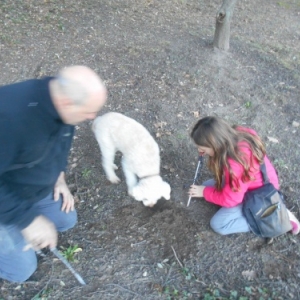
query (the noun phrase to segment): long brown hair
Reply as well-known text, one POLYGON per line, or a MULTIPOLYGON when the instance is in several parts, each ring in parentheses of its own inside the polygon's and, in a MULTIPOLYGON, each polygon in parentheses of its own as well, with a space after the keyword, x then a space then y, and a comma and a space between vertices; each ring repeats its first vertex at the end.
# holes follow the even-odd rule
POLYGON ((197 122, 192 130, 191 135, 192 138, 197 145, 205 147, 212 148, 214 152, 213 156, 208 159, 208 166, 214 175, 216 182, 216 190, 222 190, 222 181, 225 169, 227 169, 229 173, 229 180, 230 188, 235 191, 238 190, 233 186, 233 182, 238 189, 239 187, 238 180, 235 176, 228 162, 229 158, 233 159, 242 166, 244 171, 241 178, 244 183, 253 179, 250 175, 250 168, 253 163, 253 158, 256 158, 259 163, 261 164, 266 153, 265 148, 260 138, 256 135, 250 133, 235 125, 231 126, 221 118, 212 116, 208 116, 201 119, 197 122), (252 154, 250 159, 247 159, 237 145, 241 142, 246 142, 246 144, 251 150, 252 154))

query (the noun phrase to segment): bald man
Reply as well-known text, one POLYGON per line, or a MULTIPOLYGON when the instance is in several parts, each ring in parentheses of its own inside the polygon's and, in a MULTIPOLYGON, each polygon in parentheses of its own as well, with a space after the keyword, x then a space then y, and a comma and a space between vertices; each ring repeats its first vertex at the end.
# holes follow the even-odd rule
POLYGON ((29 278, 36 269, 37 265, 36 251, 46 247, 54 248, 57 244, 57 232, 65 231, 73 227, 78 219, 74 205, 74 200, 65 181, 65 170, 67 166, 67 160, 74 132, 74 125, 89 119, 94 119, 98 112, 106 102, 107 92, 103 83, 95 72, 84 66, 72 66, 61 70, 57 76, 30 80, 1 87, 0 92, 0 278, 15 282, 23 282, 29 278))

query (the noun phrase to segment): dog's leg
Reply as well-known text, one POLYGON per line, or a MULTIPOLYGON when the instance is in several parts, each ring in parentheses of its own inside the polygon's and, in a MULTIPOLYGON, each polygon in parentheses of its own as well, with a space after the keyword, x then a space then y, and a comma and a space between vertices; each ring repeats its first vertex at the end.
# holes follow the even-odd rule
POLYGON ((115 153, 116 151, 115 147, 106 140, 105 143, 99 143, 102 155, 102 165, 105 172, 108 180, 113 183, 117 183, 121 181, 120 180, 119 177, 115 174, 115 170, 119 168, 114 164, 115 153))
POLYGON ((126 183, 128 188, 128 194, 131 195, 132 195, 132 188, 138 183, 136 175, 132 172, 126 163, 126 160, 123 156, 122 161, 122 168, 126 179, 126 183))

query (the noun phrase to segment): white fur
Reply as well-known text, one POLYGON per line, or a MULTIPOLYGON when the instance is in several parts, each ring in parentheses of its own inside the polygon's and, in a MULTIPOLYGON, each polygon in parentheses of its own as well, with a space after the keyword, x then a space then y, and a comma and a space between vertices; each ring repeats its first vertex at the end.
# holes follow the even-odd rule
POLYGON ((111 112, 98 117, 94 120, 92 128, 101 150, 102 154, 102 164, 108 180, 113 183, 118 183, 120 180, 115 173, 117 167, 114 163, 115 152, 119 151, 122 152, 122 166, 125 176, 128 189, 128 194, 139 201, 143 201, 143 205, 152 207, 162 197, 169 201, 171 189, 168 183, 164 182, 159 174, 160 170, 160 158, 158 145, 148 131, 139 123, 134 120, 119 113, 111 112))

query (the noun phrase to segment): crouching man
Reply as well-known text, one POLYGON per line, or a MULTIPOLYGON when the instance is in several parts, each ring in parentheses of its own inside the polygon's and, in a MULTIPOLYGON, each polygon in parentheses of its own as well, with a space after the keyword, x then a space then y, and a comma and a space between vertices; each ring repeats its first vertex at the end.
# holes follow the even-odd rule
POLYGON ((65 231, 73 227, 78 219, 74 205, 74 200, 65 181, 65 171, 75 125, 89 119, 94 119, 97 113, 106 102, 107 93, 104 84, 95 72, 84 66, 72 66, 65 68, 59 72, 58 76, 30 80, 1 87, 0 92, 0 278, 15 282, 22 282, 28 279, 37 268, 37 260, 35 251, 46 247, 54 248, 57 244, 57 232, 65 231))

